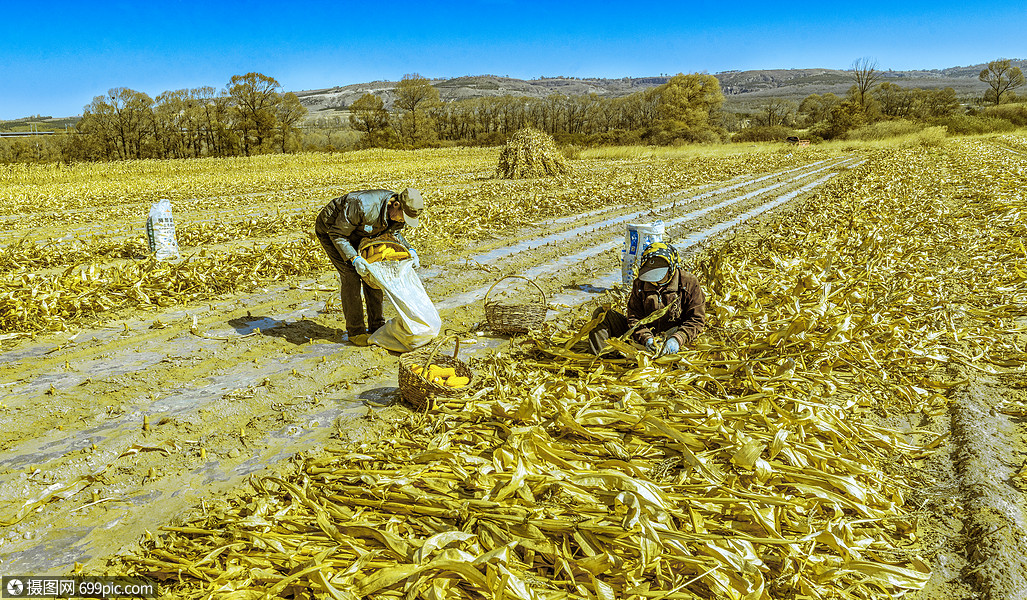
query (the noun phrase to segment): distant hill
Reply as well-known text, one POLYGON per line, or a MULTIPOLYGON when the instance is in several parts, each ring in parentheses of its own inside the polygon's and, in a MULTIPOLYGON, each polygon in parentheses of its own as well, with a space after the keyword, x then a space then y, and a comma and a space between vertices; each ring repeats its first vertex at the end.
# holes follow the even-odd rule
MULTIPOLYGON (((813 93, 844 95, 854 83, 851 71, 825 69, 788 69, 782 70, 730 71, 716 74, 728 103, 746 103, 770 97, 800 100, 813 93)), ((952 87, 960 97, 982 96, 988 85, 978 79, 980 72, 987 68, 987 64, 933 70, 894 71, 886 70, 880 72, 880 82, 890 82, 906 88, 938 89, 952 87)), ((1027 72, 1027 60, 1011 60, 1013 65, 1027 72)))
MULTIPOLYGON (((493 74, 431 80, 444 101, 482 97, 510 95, 542 98, 552 94, 579 95, 595 94, 610 97, 625 96, 640 90, 664 84, 670 76, 607 78, 543 77, 527 81, 493 74)), ((755 105, 767 98, 783 98, 798 101, 813 93, 844 95, 853 83, 851 71, 812 68, 808 69, 777 69, 721 72, 713 75, 719 80, 726 98, 726 109, 737 109, 755 105)), ((937 88, 952 87, 960 97, 982 96, 988 85, 978 80, 978 74, 988 65, 979 64, 937 70, 881 71, 882 81, 889 81, 905 87, 937 88)), ((295 91, 301 102, 309 110, 308 119, 345 111, 356 100, 368 92, 378 94, 390 109, 395 98, 396 81, 375 81, 321 89, 295 91)), ((79 116, 59 118, 35 116, 17 120, 0 122, 0 130, 28 130, 32 125, 41 130, 58 129, 76 125, 79 116)), ((1027 72, 1027 59, 1013 59, 1012 64, 1027 72)), ((1027 94, 1027 90, 1020 88, 1017 93, 1027 94)))
POLYGON ((75 126, 81 117, 81 115, 67 117, 55 118, 48 116, 37 115, 13 120, 0 121, 0 132, 55 131, 70 128, 75 126))
MULTIPOLYGON (((594 93, 605 96, 625 96, 641 89, 665 83, 669 77, 626 78, 618 79, 585 79, 556 77, 524 80, 494 75, 481 75, 432 80, 433 86, 437 88, 443 101, 460 100, 469 98, 511 95, 543 98, 555 93, 567 95, 586 95, 594 93)), ((312 113, 325 110, 344 109, 366 93, 374 93, 382 98, 389 109, 395 99, 394 90, 398 82, 376 81, 324 89, 295 92, 304 106, 312 113)))
MULTIPOLYGON (((512 95, 534 97, 545 97, 551 94, 578 95, 596 94, 602 96, 618 97, 666 83, 670 76, 610 79, 550 77, 526 80, 494 75, 478 75, 431 81, 444 101, 481 97, 512 95)), ((850 71, 826 69, 780 69, 775 70, 726 71, 713 75, 719 80, 729 106, 741 106, 757 103, 766 98, 786 98, 798 101, 813 93, 844 95, 854 82, 850 71)), ((881 71, 881 81, 889 81, 908 88, 939 88, 952 87, 961 97, 981 96, 988 85, 978 80, 978 76, 987 64, 933 70, 895 71, 881 71)), ((394 90, 398 82, 376 81, 329 88, 295 92, 312 117, 346 109, 352 103, 366 93, 376 93, 390 108, 395 98, 394 90)), ((1012 60, 1013 64, 1027 72, 1027 60, 1012 60)))

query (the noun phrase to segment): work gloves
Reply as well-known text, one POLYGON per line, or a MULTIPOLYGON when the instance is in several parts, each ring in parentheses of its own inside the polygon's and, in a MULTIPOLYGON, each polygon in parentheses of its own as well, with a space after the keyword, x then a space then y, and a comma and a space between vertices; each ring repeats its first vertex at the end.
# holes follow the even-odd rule
POLYGON ((361 278, 367 277, 370 273, 370 266, 366 259, 360 256, 358 256, 353 258, 351 262, 356 271, 361 278))
POLYGON ((411 247, 407 249, 413 261, 412 265, 414 269, 420 269, 420 264, 419 257, 415 249, 411 247))
POLYGON ((645 344, 646 350, 656 353, 658 357, 678 352, 680 348, 680 344, 675 337, 670 337, 664 341, 663 345, 657 350, 658 342, 656 337, 650 337, 645 344))

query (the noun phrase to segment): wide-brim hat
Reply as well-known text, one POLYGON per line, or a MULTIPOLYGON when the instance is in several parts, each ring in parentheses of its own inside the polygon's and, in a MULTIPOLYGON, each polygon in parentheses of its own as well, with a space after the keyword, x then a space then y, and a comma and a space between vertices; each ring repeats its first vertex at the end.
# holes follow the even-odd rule
POLYGON ((397 195, 404 214, 404 220, 407 226, 413 228, 419 226, 419 217, 424 208, 423 200, 418 190, 411 188, 405 188, 397 195))

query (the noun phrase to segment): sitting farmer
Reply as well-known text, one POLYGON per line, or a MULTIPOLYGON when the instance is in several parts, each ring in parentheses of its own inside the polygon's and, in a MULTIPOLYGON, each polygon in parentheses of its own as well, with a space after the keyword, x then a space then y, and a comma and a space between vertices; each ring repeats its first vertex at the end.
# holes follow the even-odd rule
MULTIPOLYGON (((589 344, 592 354, 599 354, 609 338, 622 336, 648 316, 668 306, 667 311, 656 320, 634 330, 631 339, 660 356, 677 352, 682 345, 693 340, 702 332, 705 322, 704 294, 696 277, 682 266, 678 253, 671 245, 657 241, 643 251, 628 300, 626 316, 610 309, 603 321, 589 333, 589 344)), ((600 308, 595 316, 602 313, 600 308)))
POLYGON ((401 230, 405 227, 416 227, 423 208, 423 201, 418 190, 407 188, 399 193, 387 190, 370 190, 354 191, 330 201, 320 212, 315 222, 315 234, 340 275, 340 297, 349 340, 356 345, 367 345, 369 335, 385 324, 383 313, 383 291, 370 286, 362 279, 370 273, 369 263, 357 253, 361 240, 389 233, 407 248, 416 268, 420 267, 417 253, 403 236, 401 230), (364 309, 361 302, 361 288, 367 309, 368 329, 364 328, 364 309))

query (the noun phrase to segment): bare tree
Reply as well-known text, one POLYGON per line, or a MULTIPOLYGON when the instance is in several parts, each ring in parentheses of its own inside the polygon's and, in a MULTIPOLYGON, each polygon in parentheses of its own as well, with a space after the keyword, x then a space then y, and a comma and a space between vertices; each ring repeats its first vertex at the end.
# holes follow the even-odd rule
POLYGON ((852 65, 852 70, 856 88, 857 98, 861 106, 866 106, 866 99, 868 91, 880 80, 881 74, 877 69, 877 61, 868 57, 864 57, 854 61, 852 65))
POLYGON ((275 111, 282 98, 277 90, 281 87, 278 81, 271 77, 255 72, 232 76, 229 82, 229 90, 237 115, 238 125, 243 131, 243 142, 246 155, 250 155, 254 150, 265 151, 265 141, 271 138, 277 124, 275 111))
POLYGON ((420 137, 425 137, 424 131, 418 131, 418 111, 422 113, 432 105, 439 102, 439 92, 428 79, 415 73, 405 75, 397 85, 395 91, 397 96, 394 105, 398 108, 408 112, 401 121, 401 130, 410 143, 415 143, 420 137), (409 127, 403 129, 402 127, 409 120, 409 127))
POLYGON ((276 115, 281 137, 281 149, 282 153, 287 153, 287 142, 290 136, 296 136, 299 132, 298 125, 306 115, 308 111, 301 103, 297 95, 292 92, 285 92, 276 106, 276 115))
POLYGON ((775 98, 770 98, 763 102, 752 118, 753 125, 771 127, 785 125, 790 125, 794 118, 794 114, 796 110, 796 106, 794 102, 785 99, 775 98))
POLYGON ((999 105, 1003 94, 1008 91, 1021 86, 1025 84, 1025 78, 1020 68, 1011 66, 1010 60, 1004 59, 990 62, 987 69, 982 70, 979 75, 979 80, 988 83, 990 88, 985 94, 985 101, 992 101, 995 105, 999 105))
POLYGON ((913 90, 906 90, 896 84, 884 82, 872 92, 873 96, 877 99, 882 114, 891 117, 906 117, 911 115, 915 101, 915 96, 913 90))
POLYGON ((352 128, 364 134, 361 143, 369 147, 380 145, 388 138, 387 131, 389 127, 389 114, 384 105, 384 101, 377 95, 368 92, 351 104, 349 108, 349 122, 352 128))

